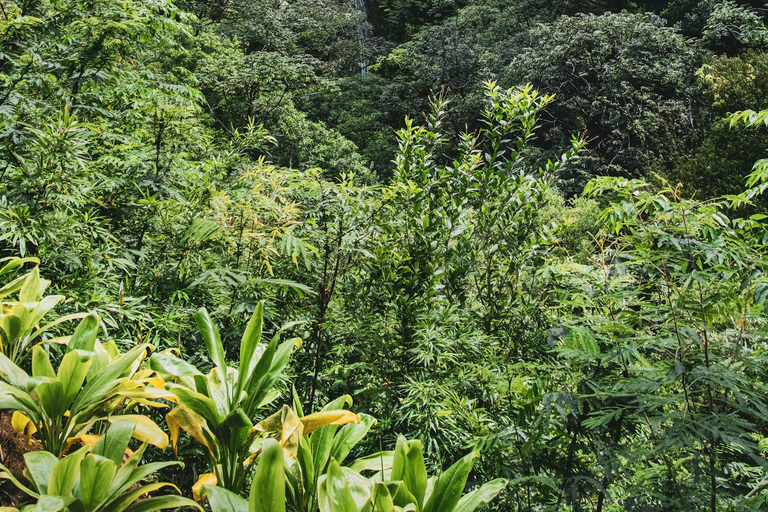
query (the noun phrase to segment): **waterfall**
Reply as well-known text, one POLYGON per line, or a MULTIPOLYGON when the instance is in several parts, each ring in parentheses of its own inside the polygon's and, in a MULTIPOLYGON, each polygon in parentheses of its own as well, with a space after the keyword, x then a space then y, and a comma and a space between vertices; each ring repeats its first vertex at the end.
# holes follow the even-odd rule
MULTIPOLYGON (((366 0, 355 0, 355 5, 356 9, 361 15, 363 22, 358 24, 357 31, 358 40, 361 44, 361 47, 371 36, 371 31, 368 26, 369 22, 368 11, 366 0)), ((368 58, 365 54, 364 48, 361 55, 361 59, 359 64, 360 68, 360 74, 364 76, 367 74, 367 68, 370 63, 368 58)))

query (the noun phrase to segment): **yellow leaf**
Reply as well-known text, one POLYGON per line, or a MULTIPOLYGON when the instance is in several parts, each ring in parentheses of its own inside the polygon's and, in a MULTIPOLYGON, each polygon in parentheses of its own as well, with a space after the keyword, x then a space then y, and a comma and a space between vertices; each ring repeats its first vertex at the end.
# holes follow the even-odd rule
POLYGON ((116 421, 126 420, 134 422, 135 427, 132 436, 136 439, 142 442, 146 442, 155 446, 164 451, 167 446, 169 441, 168 437, 158 425, 148 417, 144 415, 117 415, 106 418, 112 423, 116 421))
POLYGON ((296 455, 298 448, 299 442, 304 432, 304 426, 302 422, 291 408, 286 405, 278 412, 270 416, 255 426, 252 431, 267 433, 278 433, 280 445, 283 447, 286 457, 292 457, 296 455))
POLYGON ((207 485, 217 485, 217 479, 214 473, 208 473, 204 474, 201 474, 196 483, 192 487, 194 501, 198 501, 202 500, 204 496, 201 495, 202 486, 207 485))
POLYGON ((19 411, 14 411, 11 422, 14 430, 19 434, 26 434, 27 438, 27 443, 31 445, 31 436, 38 430, 31 420, 19 411))
POLYGON ((83 446, 88 445, 95 445, 98 440, 100 439, 101 435, 94 435, 82 434, 73 437, 67 438, 65 451, 63 452, 67 452, 71 446, 77 442, 81 442, 83 446))
POLYGON ((177 455, 179 430, 182 429, 190 435, 194 439, 206 447, 212 455, 211 449, 203 432, 203 428, 207 428, 205 419, 190 409, 181 404, 167 414, 165 418, 168 426, 174 451, 177 455))
POLYGON ((304 426, 303 432, 306 436, 315 430, 326 425, 344 425, 353 421, 360 424, 361 420, 359 416, 347 410, 332 410, 330 411, 322 411, 305 416, 300 420, 304 426))

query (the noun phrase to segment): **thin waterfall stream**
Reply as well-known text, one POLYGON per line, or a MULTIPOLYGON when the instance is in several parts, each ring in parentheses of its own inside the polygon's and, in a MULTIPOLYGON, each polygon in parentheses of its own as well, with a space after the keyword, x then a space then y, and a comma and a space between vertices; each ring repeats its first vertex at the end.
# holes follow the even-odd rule
POLYGON ((356 9, 362 16, 362 21, 359 25, 358 23, 357 32, 358 39, 361 44, 361 58, 359 63, 360 69, 360 74, 364 76, 367 74, 367 68, 370 64, 369 59, 365 50, 362 46, 371 36, 371 31, 369 27, 369 17, 368 8, 366 0, 355 0, 355 5, 356 9))

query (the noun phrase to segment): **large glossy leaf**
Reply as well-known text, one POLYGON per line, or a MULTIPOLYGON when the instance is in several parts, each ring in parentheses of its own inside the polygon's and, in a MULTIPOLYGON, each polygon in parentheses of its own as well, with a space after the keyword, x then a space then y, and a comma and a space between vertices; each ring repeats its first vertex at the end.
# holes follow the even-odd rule
MULTIPOLYGON (((91 353, 78 350, 72 350, 65 354, 60 364, 57 375, 58 380, 62 382, 64 404, 68 408, 80 391, 91 364, 91 353)), ((41 348, 36 346, 35 351, 41 348)))
POLYGON ((96 339, 98 334, 99 317, 95 312, 91 312, 81 320, 70 340, 67 346, 67 351, 78 350, 93 352, 95 348, 96 339))
POLYGON ((262 451, 251 487, 249 502, 249 512, 285 512, 285 478, 283 456, 283 451, 278 442, 272 439, 265 439, 262 447, 262 451))
POLYGON ((0 379, 20 389, 24 389, 29 378, 29 375, 23 370, 9 359, 5 354, 0 353, 0 379))
POLYGON ((40 405, 46 416, 58 422, 63 416, 69 408, 69 403, 66 402, 65 397, 64 385, 58 378, 40 383, 35 389, 39 399, 40 405))
POLYGON ((414 440, 409 443, 406 459, 405 471, 403 476, 403 480, 411 494, 416 498, 418 507, 421 510, 425 504, 423 503, 427 485, 427 473, 422 450, 422 445, 420 440, 414 440))
POLYGON ((247 391, 248 397, 243 409, 252 418, 258 406, 259 406, 280 377, 283 370, 287 364, 295 344, 294 340, 288 340, 282 343, 274 352, 274 356, 266 359, 269 351, 276 343, 276 339, 273 339, 268 348, 264 353, 256 366, 254 374, 257 378, 249 383, 247 391))
POLYGON ((337 462, 332 460, 329 464, 327 473, 318 479, 318 500, 320 512, 357 512, 357 506, 352 495, 347 481, 344 477, 343 473, 337 462))
POLYGON ((69 496, 80 474, 80 464, 83 459, 91 447, 89 446, 84 446, 76 451, 64 457, 55 464, 49 479, 47 493, 51 495, 64 496, 69 496))
POLYGON ((118 465, 113 460, 99 455, 89 454, 82 461, 80 465, 80 498, 87 510, 92 510, 106 498, 108 492, 117 470, 118 465))
POLYGON ((160 482, 144 485, 135 485, 132 490, 122 493, 117 499, 113 499, 106 502, 104 507, 104 512, 121 512, 136 502, 140 499, 145 497, 156 490, 168 487, 170 487, 180 494, 179 490, 175 485, 165 482, 160 482))
POLYGON ((234 395, 235 399, 239 398, 241 393, 246 390, 246 383, 252 374, 257 361, 255 356, 257 347, 261 341, 263 324, 263 301, 259 301, 242 337, 240 349, 240 366, 234 395))
POLYGON ((203 511, 202 507, 190 499, 179 496, 167 495, 144 499, 124 509, 124 512, 153 512, 158 510, 173 509, 181 507, 190 507, 198 510, 203 511))
POLYGON ((41 495, 34 507, 29 512, 57 512, 65 509, 74 499, 71 497, 41 495))
POLYGON ((360 414, 360 422, 348 424, 341 428, 333 440, 330 455, 342 464, 354 446, 356 446, 368 432, 376 422, 375 418, 366 414, 360 414))
POLYGON ((203 492, 211 506, 212 512, 249 512, 249 505, 247 501, 234 493, 223 488, 215 486, 203 486, 203 492))
POLYGON ((35 266, 26 276, 26 277, 23 281, 19 295, 19 302, 36 302, 39 300, 41 292, 41 283, 38 266, 35 266))
POLYGON ((26 476, 36 490, 41 494, 47 494, 49 480, 55 465, 58 461, 57 457, 49 452, 40 451, 24 453, 24 458, 26 465, 26 476))
POLYGON ((100 370, 92 377, 88 376, 88 382, 78 395, 71 407, 71 414, 74 415, 93 403, 103 400, 117 385, 116 381, 127 374, 135 363, 140 359, 147 349, 148 345, 144 344, 133 348, 100 370))
POLYGON ((167 414, 165 418, 168 425, 173 448, 175 453, 177 453, 179 430, 181 429, 188 433, 192 438, 210 449, 207 439, 203 434, 203 429, 206 428, 205 419, 200 415, 183 405, 179 405, 167 414))
POLYGON ((145 442, 163 450, 167 447, 169 439, 165 433, 152 419, 145 415, 136 414, 134 415, 116 415, 104 418, 111 422, 118 422, 127 421, 134 424, 134 428, 132 436, 140 442, 145 442))
POLYGON ((453 510, 459 501, 465 487, 468 477, 478 453, 472 452, 458 461, 442 474, 438 478, 433 491, 423 509, 426 512, 449 512, 453 510))
POLYGON ((188 376, 203 375, 197 368, 178 357, 159 353, 154 353, 150 359, 150 368, 164 376, 181 377, 188 376))
POLYGON ((32 355, 32 373, 35 377, 52 378, 56 378, 56 373, 50 361, 48 353, 41 347, 34 347, 32 355))
POLYGON ((503 479, 495 479, 485 484, 479 488, 465 495, 460 500, 452 512, 472 512, 483 507, 492 501, 507 485, 507 480, 503 479))
POLYGON ((180 385, 168 384, 165 387, 176 395, 182 405, 193 411, 208 421, 212 428, 218 427, 224 419, 219 412, 216 403, 209 397, 180 385))
POLYGON ((394 455, 394 451, 384 451, 357 459, 357 460, 348 467, 358 472, 369 470, 370 471, 382 471, 391 470, 393 463, 394 455))
POLYGON ((194 314, 195 321, 202 335, 208 349, 209 355, 214 363, 220 368, 222 372, 226 371, 226 359, 223 347, 218 331, 210 318, 206 309, 202 308, 194 314))

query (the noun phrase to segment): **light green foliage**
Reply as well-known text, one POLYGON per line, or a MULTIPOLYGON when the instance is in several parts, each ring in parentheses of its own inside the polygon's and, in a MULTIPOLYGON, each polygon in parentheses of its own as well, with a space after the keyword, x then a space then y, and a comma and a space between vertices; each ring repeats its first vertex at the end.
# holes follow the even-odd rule
POLYGON ((204 446, 212 469, 220 486, 238 492, 244 489, 247 467, 243 464, 251 454, 257 432, 252 429, 259 410, 278 397, 274 389, 297 341, 290 339, 278 344, 279 332, 269 343, 261 343, 263 316, 263 304, 259 303, 243 335, 240 347, 239 369, 227 365, 226 357, 219 333, 204 309, 196 312, 195 319, 205 341, 211 359, 215 365, 207 376, 192 365, 177 357, 165 354, 154 354, 150 361, 151 367, 168 381, 166 388, 177 397, 179 405, 165 417, 170 426, 173 443, 176 449, 180 427, 204 446))
MULTIPOLYGON (((58 295, 42 296, 50 282, 40 277, 37 265, 31 271, 14 279, 0 288, 0 300, 3 300, 0 315, 0 331, 1 351, 13 363, 19 365, 28 357, 34 346, 49 342, 67 340, 45 339, 40 337, 60 323, 83 318, 86 314, 78 313, 61 317, 49 323, 41 325, 44 317, 58 304, 64 300, 64 296, 58 295), (18 293, 16 301, 7 300, 9 295, 18 293)), ((0 275, 7 274, 28 262, 38 263, 37 258, 5 258, 6 263, 0 270, 0 275)))
POLYGON ((569 330, 558 349, 576 379, 573 393, 558 393, 552 397, 562 416, 559 421, 572 443, 586 443, 577 456, 568 456, 562 477, 567 499, 576 501, 580 493, 596 493, 600 504, 620 498, 648 505, 662 502, 683 510, 738 503, 759 480, 764 466, 752 436, 762 422, 763 380, 747 378, 763 367, 761 316, 763 307, 764 267, 760 253, 764 230, 760 215, 751 219, 729 219, 726 203, 700 202, 682 197, 679 189, 663 186, 658 192, 642 181, 602 178, 589 183, 589 193, 616 195, 600 217, 606 229, 598 240, 598 253, 590 266, 565 265, 558 270, 558 281, 564 286, 557 302, 569 313, 561 318, 569 330), (575 477, 596 458, 602 462, 593 479, 601 484, 592 488, 575 477), (736 466, 744 468, 744 472, 730 477, 736 466), (652 485, 652 478, 664 479, 664 485, 652 485))
MULTIPOLYGON (((463 496, 467 479, 478 454, 474 451, 461 459, 438 476, 428 477, 419 440, 409 441, 400 436, 390 465, 368 480, 352 469, 341 468, 335 460, 331 462, 327 474, 319 479, 320 512, 352 511, 369 512, 375 510, 394 512, 408 511, 421 512, 454 511, 471 512, 487 504, 502 491, 507 482, 502 479, 494 480, 463 496)), ((365 469, 375 469, 375 457, 371 457, 371 466, 365 469)))
MULTIPOLYGON (((74 438, 88 433, 95 423, 104 420, 117 421, 119 412, 134 399, 147 398, 144 384, 134 377, 149 348, 146 344, 137 346, 122 354, 113 343, 102 344, 97 340, 98 316, 92 312, 82 320, 68 342, 64 356, 55 371, 49 353, 38 345, 32 351, 31 362, 32 372, 28 373, 12 362, 7 356, 0 354, 0 370, 3 380, 0 384, 0 408, 20 413, 21 428, 31 433, 37 432, 44 449, 58 456, 63 453, 74 438)), ((135 420, 144 428, 137 429, 137 437, 147 439, 164 448, 168 439, 149 418, 135 420)))
POLYGON ((27 487, 13 477, 7 470, 0 474, 0 478, 10 479, 18 487, 36 500, 36 504, 21 506, 20 511, 53 512, 61 511, 76 512, 134 512, 192 507, 202 510, 194 501, 178 496, 170 495, 146 497, 149 493, 164 487, 176 487, 169 483, 140 484, 164 467, 183 465, 176 462, 153 463, 139 466, 146 447, 146 443, 133 453, 127 449, 135 424, 125 421, 117 421, 110 426, 95 444, 88 444, 58 460, 50 453, 44 451, 27 453, 25 475, 31 487, 27 487))

